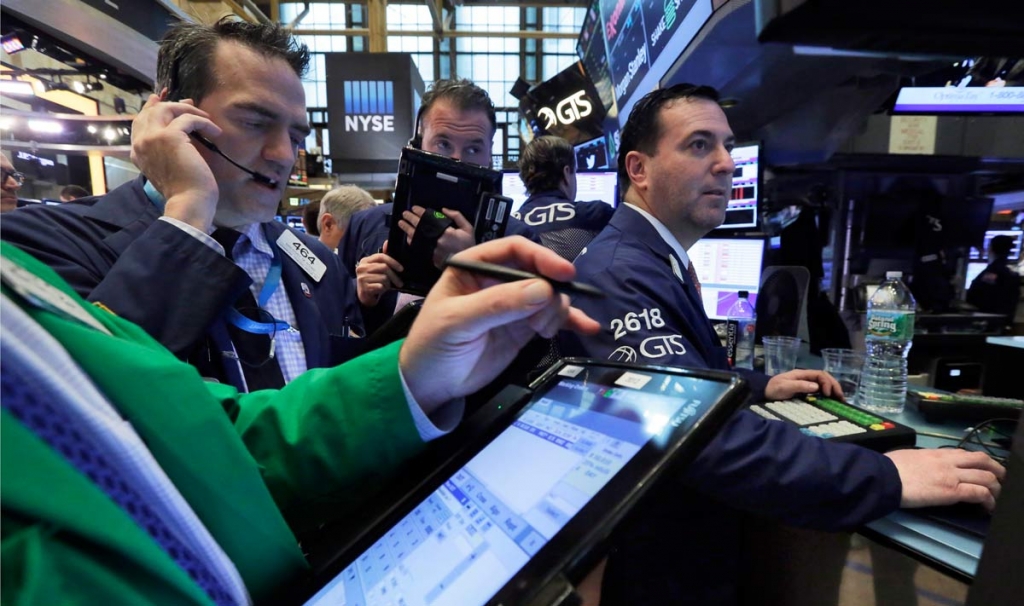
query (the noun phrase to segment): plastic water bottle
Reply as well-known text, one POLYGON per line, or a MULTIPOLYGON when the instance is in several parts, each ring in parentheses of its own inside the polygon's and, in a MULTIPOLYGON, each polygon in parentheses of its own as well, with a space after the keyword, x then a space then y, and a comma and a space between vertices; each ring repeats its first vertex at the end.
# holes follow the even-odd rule
POLYGON ((738 298, 727 312, 727 355, 733 368, 753 369, 756 320, 755 310, 748 299, 749 295, 748 291, 738 291, 738 298))
POLYGON ((867 303, 866 348, 867 358, 863 368, 856 400, 860 406, 883 414, 901 413, 903 409, 907 391, 907 356, 911 348, 914 329, 916 303, 909 289, 901 280, 902 272, 886 272, 886 279, 867 303))

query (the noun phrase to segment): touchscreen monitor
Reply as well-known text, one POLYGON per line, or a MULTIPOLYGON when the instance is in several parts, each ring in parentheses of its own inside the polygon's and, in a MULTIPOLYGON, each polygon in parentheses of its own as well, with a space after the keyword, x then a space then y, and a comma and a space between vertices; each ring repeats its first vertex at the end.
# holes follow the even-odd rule
POLYGON ((531 399, 463 458, 455 460, 376 533, 339 561, 340 571, 326 577, 307 605, 392 603, 411 606, 474 605, 521 599, 561 569, 561 564, 590 536, 604 534, 670 461, 694 456, 741 399, 743 381, 725 373, 703 373, 570 360, 551 369, 531 399))

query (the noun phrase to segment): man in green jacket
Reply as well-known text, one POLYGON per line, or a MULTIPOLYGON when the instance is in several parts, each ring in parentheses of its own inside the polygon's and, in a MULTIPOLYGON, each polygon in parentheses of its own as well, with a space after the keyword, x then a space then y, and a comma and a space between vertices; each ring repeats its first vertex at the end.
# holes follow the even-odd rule
MULTIPOLYGON (((461 415, 461 398, 493 380, 532 335, 553 336, 562 325, 593 333, 599 327, 540 279, 500 284, 449 268, 427 298, 407 339, 334 368, 309 370, 282 389, 241 394, 234 387, 206 381, 137 326, 79 298, 53 271, 13 246, 0 243, 2 286, 2 422, 0 426, 0 490, 2 494, 2 603, 7 604, 227 604, 263 601, 301 576, 308 568, 293 531, 316 526, 350 509, 423 447, 423 436, 452 428, 461 415), (97 418, 101 427, 84 453, 60 445, 62 436, 85 434, 97 418), (143 480, 107 482, 103 472, 82 472, 98 460, 143 480), (54 419, 78 415, 87 420, 62 429, 54 419), (130 491, 150 505, 131 505, 130 491)), ((523 239, 510 237, 462 252, 466 258, 508 264, 566 281, 575 273, 570 263, 523 239)))

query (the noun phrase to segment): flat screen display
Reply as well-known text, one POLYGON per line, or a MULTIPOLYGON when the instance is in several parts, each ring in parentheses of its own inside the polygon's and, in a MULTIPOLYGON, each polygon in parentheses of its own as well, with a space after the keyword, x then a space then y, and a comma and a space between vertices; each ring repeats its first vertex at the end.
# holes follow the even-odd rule
POLYGON ((690 377, 620 369, 615 372, 589 372, 585 366, 565 365, 548 388, 520 411, 512 423, 364 551, 306 602, 307 606, 346 604, 401 604, 409 606, 472 606, 486 603, 582 510, 649 443, 655 448, 664 448, 675 427, 687 430, 728 390, 727 384, 690 377))
POLYGON ((988 262, 971 262, 967 264, 964 289, 969 289, 975 278, 982 273, 984 269, 988 266, 988 262))
POLYGON ((972 246, 968 257, 972 260, 983 260, 987 259, 987 253, 989 245, 992 239, 997 236, 1009 236, 1012 240, 1012 244, 1008 261, 1017 261, 1021 259, 1022 244, 1024 244, 1024 231, 1016 230, 989 230, 985 232, 983 245, 981 251, 976 247, 972 246))
MULTIPOLYGON (((600 171, 596 172, 577 172, 577 193, 575 201, 590 201, 599 200, 607 203, 612 206, 616 206, 616 173, 612 171, 600 171)), ((517 213, 529 196, 525 186, 520 177, 518 172, 504 172, 502 180, 502 195, 511 198, 513 202, 511 212, 517 213)))
POLYGON ((757 226, 758 216, 758 204, 760 193, 762 172, 759 165, 760 146, 756 143, 752 144, 735 145, 731 153, 736 167, 733 174, 731 196, 727 206, 725 220, 721 228, 735 229, 752 228, 757 226))
POLYGON ((1024 87, 905 87, 900 89, 892 111, 896 113, 920 113, 925 114, 948 113, 958 113, 962 114, 979 113, 1005 114, 1010 113, 1024 113, 1024 87))
POLYGON ((608 163, 609 163, 606 143, 604 137, 600 137, 589 141, 579 144, 574 147, 577 164, 577 170, 582 171, 589 171, 605 169, 609 168, 608 163))
POLYGON ((748 301, 755 307, 762 269, 764 250, 764 241, 760 239, 720 238, 705 238, 698 241, 687 253, 701 283, 701 293, 705 311, 708 317, 714 320, 725 320, 729 309, 738 298, 739 290, 749 291, 748 301))

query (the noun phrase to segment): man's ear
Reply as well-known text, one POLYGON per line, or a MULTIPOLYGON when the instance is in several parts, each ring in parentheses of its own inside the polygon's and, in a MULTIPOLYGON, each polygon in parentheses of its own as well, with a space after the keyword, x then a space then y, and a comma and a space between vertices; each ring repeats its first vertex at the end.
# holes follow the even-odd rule
POLYGON ((325 212, 319 219, 319 223, 318 227, 321 234, 326 233, 329 228, 333 228, 336 224, 334 217, 329 213, 325 212))
POLYGON ((631 186, 645 191, 647 184, 647 163, 649 158, 641 152, 635 150, 627 153, 625 160, 625 165, 627 174, 631 182, 631 186))

